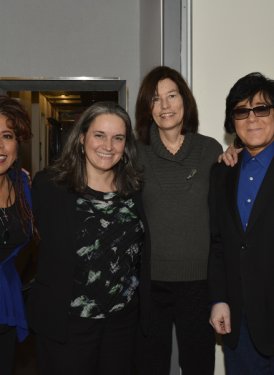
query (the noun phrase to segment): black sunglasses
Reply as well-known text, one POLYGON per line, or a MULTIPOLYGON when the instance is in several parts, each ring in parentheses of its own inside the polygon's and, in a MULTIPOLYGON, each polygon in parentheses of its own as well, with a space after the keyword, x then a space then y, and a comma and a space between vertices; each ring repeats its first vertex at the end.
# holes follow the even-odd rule
POLYGON ((248 118, 251 111, 255 114, 256 117, 264 117, 269 116, 271 107, 272 108, 274 108, 274 105, 262 105, 252 108, 236 108, 232 111, 232 115, 235 120, 239 120, 248 118))

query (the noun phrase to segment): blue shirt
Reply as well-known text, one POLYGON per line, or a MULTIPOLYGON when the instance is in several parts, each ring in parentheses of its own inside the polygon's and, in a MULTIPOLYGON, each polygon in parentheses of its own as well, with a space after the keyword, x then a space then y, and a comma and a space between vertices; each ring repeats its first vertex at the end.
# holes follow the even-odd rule
POLYGON ((258 154, 256 156, 252 156, 247 150, 243 150, 243 156, 240 173, 238 188, 237 200, 238 208, 240 215, 244 231, 245 231, 248 225, 249 217, 256 197, 271 161, 274 155, 274 142, 273 142, 258 154))

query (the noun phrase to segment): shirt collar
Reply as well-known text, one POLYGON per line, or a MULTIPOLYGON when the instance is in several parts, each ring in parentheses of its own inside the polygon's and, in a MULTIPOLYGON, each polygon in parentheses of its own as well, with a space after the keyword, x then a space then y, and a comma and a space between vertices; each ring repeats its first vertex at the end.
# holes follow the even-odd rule
POLYGON ((262 166, 267 166, 270 162, 274 156, 274 142, 273 142, 269 145, 263 150, 255 156, 252 156, 245 148, 243 151, 243 157, 242 162, 243 167, 252 159, 254 159, 258 161, 262 166))

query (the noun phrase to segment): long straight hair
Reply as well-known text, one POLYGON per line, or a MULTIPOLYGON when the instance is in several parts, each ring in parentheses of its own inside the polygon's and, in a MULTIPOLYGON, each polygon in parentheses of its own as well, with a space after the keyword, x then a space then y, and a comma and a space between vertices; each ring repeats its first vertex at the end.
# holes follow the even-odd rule
POLYGON ((184 117, 183 121, 182 134, 185 134, 189 132, 194 133, 198 132, 198 126, 199 124, 197 107, 195 99, 187 83, 179 72, 167 66, 158 66, 150 71, 144 78, 141 84, 136 101, 135 120, 135 125, 138 138, 143 144, 150 144, 150 128, 153 122, 152 115, 153 102, 152 100, 157 90, 158 83, 165 79, 169 79, 175 83, 183 100, 184 110, 184 117))

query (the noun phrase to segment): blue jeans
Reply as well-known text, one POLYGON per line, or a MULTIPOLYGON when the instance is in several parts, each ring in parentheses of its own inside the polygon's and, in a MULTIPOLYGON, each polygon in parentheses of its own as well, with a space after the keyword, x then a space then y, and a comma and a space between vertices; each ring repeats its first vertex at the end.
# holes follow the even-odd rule
POLYGON ((225 363, 226 371, 226 375, 274 375, 274 357, 265 356, 259 353, 254 345, 249 333, 247 322, 245 317, 243 317, 241 325, 240 335, 238 344, 235 349, 231 349, 224 345, 225 363))

